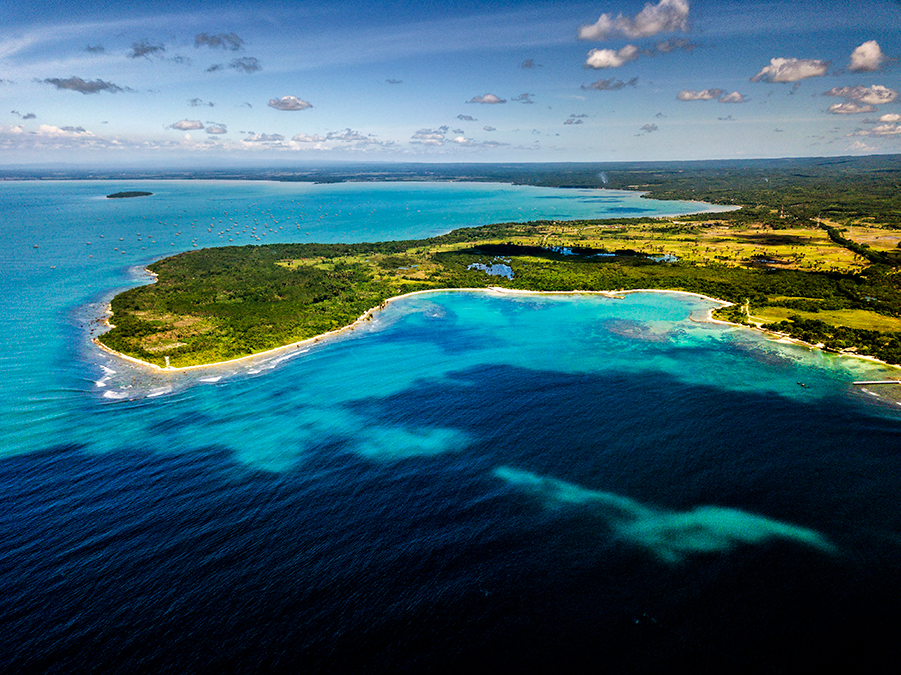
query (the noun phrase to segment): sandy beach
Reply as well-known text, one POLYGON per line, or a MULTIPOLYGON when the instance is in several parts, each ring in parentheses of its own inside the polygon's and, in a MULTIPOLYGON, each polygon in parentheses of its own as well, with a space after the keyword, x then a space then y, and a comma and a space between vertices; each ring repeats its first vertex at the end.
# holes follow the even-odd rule
MULTIPOLYGON (((92 338, 92 342, 105 352, 151 371, 159 373, 170 373, 196 371, 240 364, 258 359, 262 360, 287 354, 301 348, 310 346, 352 331, 371 319, 379 311, 396 301, 415 296, 439 293, 466 292, 480 292, 506 296, 583 295, 598 295, 613 299, 623 299, 627 293, 654 293, 691 296, 717 303, 724 308, 735 303, 697 293, 664 289, 635 289, 604 291, 581 290, 563 291, 533 291, 492 286, 487 288, 427 289, 395 296, 368 310, 351 323, 346 326, 302 340, 268 350, 223 361, 187 366, 174 366, 162 367, 122 353, 103 345, 99 337, 92 338)), ((798 340, 787 335, 762 328, 715 319, 710 308, 703 320, 691 318, 694 322, 718 324, 759 331, 777 342, 802 346, 812 349, 822 349, 822 347, 798 340)), ((838 355, 856 358, 901 370, 901 366, 890 364, 870 356, 851 353, 838 353, 838 355)), ((111 310, 107 305, 107 317, 111 316, 111 310)))

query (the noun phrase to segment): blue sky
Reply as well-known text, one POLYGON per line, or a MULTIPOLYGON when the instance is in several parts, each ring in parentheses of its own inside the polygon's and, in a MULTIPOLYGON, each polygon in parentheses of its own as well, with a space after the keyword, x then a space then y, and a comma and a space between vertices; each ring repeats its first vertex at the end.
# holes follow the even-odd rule
POLYGON ((0 2, 0 165, 58 162, 103 165, 153 164, 232 165, 263 162, 341 160, 522 162, 663 160, 901 153, 901 4, 897 0, 847 1, 619 0, 596 2, 242 2, 81 2, 0 2))

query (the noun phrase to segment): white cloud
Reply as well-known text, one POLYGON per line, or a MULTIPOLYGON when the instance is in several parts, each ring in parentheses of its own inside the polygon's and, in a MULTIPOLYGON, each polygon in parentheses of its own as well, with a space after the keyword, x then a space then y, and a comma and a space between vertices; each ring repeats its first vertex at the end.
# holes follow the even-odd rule
POLYGON ((893 102, 898 98, 899 94, 898 92, 881 85, 873 85, 869 87, 859 85, 851 87, 836 87, 824 93, 824 95, 829 96, 843 97, 849 100, 871 105, 879 105, 893 102))
POLYGON ((311 135, 303 133, 298 133, 297 135, 293 136, 291 140, 295 142, 304 143, 317 143, 325 141, 326 139, 316 134, 311 135))
POLYGON ((280 134, 269 134, 263 133, 257 134, 251 133, 242 141, 245 143, 281 143, 285 137, 280 134))
POLYGON ((605 40, 614 35, 622 35, 629 38, 647 37, 666 32, 688 31, 689 4, 687 0, 661 0, 657 5, 649 3, 633 18, 624 16, 620 13, 615 19, 609 13, 602 14, 596 23, 580 26, 578 37, 584 40, 605 40))
POLYGON ((748 100, 745 96, 735 90, 734 92, 722 96, 717 100, 721 103, 725 103, 736 104, 744 103, 748 100))
POLYGON ((884 114, 879 117, 879 121, 885 123, 892 123, 901 121, 901 114, 895 113, 890 113, 888 114, 884 114))
POLYGON ((44 136, 72 138, 83 138, 94 137, 94 134, 86 130, 82 127, 74 127, 70 126, 58 127, 41 123, 38 128, 38 134, 44 136))
POLYGON ((499 97, 494 94, 486 93, 485 95, 479 96, 474 97, 468 101, 468 103, 489 104, 501 104, 506 103, 506 100, 499 97))
POLYGON ((868 145, 862 141, 857 140, 849 146, 849 150, 853 151, 864 152, 870 152, 875 150, 876 148, 868 145))
POLYGON ((588 53, 585 65, 587 67, 598 69, 619 67, 638 58, 640 52, 636 46, 631 44, 625 46, 618 50, 608 49, 593 49, 588 53))
POLYGON ((677 95, 677 99, 681 101, 700 101, 716 99, 725 93, 722 89, 715 88, 698 91, 690 90, 682 90, 677 95))
POLYGON ((873 40, 865 42, 856 48, 852 53, 850 60, 849 68, 851 71, 864 72, 876 71, 881 69, 882 64, 888 59, 883 53, 877 41, 873 40))
POLYGON ((446 134, 448 130, 448 126, 442 126, 436 129, 425 128, 418 130, 411 138, 412 143, 427 145, 434 145, 438 146, 443 145, 446 140, 446 134))
POLYGON ((789 58, 772 58, 769 66, 763 68, 758 74, 751 78, 752 82, 762 81, 776 83, 796 82, 803 79, 826 75, 830 62, 821 60, 789 58))
POLYGON ((856 114, 873 112, 877 109, 874 106, 850 100, 844 102, 830 105, 828 109, 829 112, 835 114, 856 114))
POLYGON ((373 140, 357 131, 347 128, 340 132, 329 132, 326 137, 326 140, 336 140, 344 142, 369 142, 373 140))
POLYGON ((300 99, 294 96, 288 95, 289 96, 284 96, 279 99, 270 99, 268 105, 268 106, 281 111, 301 111, 314 107, 308 102, 300 99))
POLYGON ((496 131, 496 128, 492 126, 487 126, 487 125, 483 127, 483 130, 487 132, 491 132, 496 131))
POLYGON ((208 122, 205 129, 207 134, 216 135, 222 135, 227 133, 227 126, 224 124, 212 122, 208 122))
POLYGON ((874 127, 871 131, 872 135, 883 136, 896 136, 901 135, 901 124, 896 123, 894 124, 884 124, 874 127))
POLYGON ((172 124, 169 128, 185 131, 205 129, 203 123, 199 120, 192 120, 184 119, 172 124))

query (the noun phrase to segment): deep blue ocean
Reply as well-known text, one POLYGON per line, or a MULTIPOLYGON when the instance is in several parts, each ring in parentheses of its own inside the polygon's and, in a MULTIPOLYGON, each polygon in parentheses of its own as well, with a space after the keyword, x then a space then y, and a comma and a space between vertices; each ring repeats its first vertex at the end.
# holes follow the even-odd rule
POLYGON ((0 182, 0 671, 12 673, 512 672, 799 672, 825 667, 895 673, 901 652, 901 393, 892 386, 858 387, 853 381, 900 377, 897 370, 772 340, 752 330, 704 322, 713 301, 679 293, 629 293, 620 297, 454 292, 424 294, 392 303, 361 328, 304 349, 201 371, 151 374, 98 350, 91 342, 108 299, 122 289, 148 281, 142 267, 158 258, 195 247, 292 241, 369 241, 430 236, 463 226, 515 220, 674 214, 708 209, 705 205, 645 200, 626 192, 546 189, 489 184, 391 183, 326 185, 225 181, 0 182), (151 197, 107 201, 106 193, 151 190, 151 197))

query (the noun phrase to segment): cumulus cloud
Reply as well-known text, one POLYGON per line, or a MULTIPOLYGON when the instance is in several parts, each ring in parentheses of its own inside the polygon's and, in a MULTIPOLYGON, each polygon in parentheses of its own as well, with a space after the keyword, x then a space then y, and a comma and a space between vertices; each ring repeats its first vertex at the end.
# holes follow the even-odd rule
POLYGON ((593 49, 588 53, 585 66, 596 69, 613 68, 620 67, 629 62, 636 60, 640 54, 640 50, 634 45, 629 44, 617 50, 609 49, 593 49))
POLYGON ((635 77, 627 81, 618 80, 614 78, 606 79, 602 79, 588 85, 581 85, 581 90, 610 91, 614 91, 622 89, 628 86, 637 87, 638 77, 635 77))
POLYGON ((446 140, 446 134, 449 129, 447 126, 441 126, 436 129, 424 128, 417 131, 411 138, 411 142, 426 145, 443 145, 446 140))
POLYGON ((466 103, 489 104, 501 104, 506 103, 506 100, 499 97, 491 93, 487 93, 481 96, 475 96, 466 103))
POLYGON ((868 72, 880 70, 887 58, 883 53, 877 41, 873 40, 865 42, 856 48, 852 53, 850 59, 849 70, 857 72, 868 72))
POLYGON ((897 136, 901 135, 901 124, 884 124, 873 128, 872 133, 878 136, 897 136))
POLYGON ((229 64, 229 68, 247 73, 253 73, 262 70, 262 67, 257 58, 253 57, 243 57, 235 59, 229 64))
POLYGON ((901 114, 895 113, 890 113, 888 114, 884 114, 879 117, 879 122, 888 123, 892 123, 901 121, 901 114))
POLYGON ((370 138, 357 131, 347 128, 339 132, 329 132, 326 137, 326 140, 336 140, 344 142, 352 142, 356 141, 361 142, 367 142, 371 140, 370 138))
POLYGON ((859 130, 851 135, 856 136, 873 136, 888 137, 901 136, 901 123, 896 122, 894 123, 888 123, 880 124, 869 130, 859 130))
POLYGON ((496 131, 496 128, 495 127, 486 125, 486 126, 483 127, 483 130, 487 132, 491 132, 496 131))
POLYGON ((83 94, 93 94, 102 91, 107 91, 111 93, 115 93, 128 90, 127 89, 106 81, 99 79, 91 81, 86 81, 78 77, 74 76, 67 79, 55 78, 47 78, 39 82, 53 85, 62 90, 70 90, 79 92, 83 94))
POLYGON ((302 143, 317 143, 325 141, 326 139, 316 134, 311 135, 303 133, 299 133, 292 137, 291 141, 302 143))
POLYGON ((195 48, 206 47, 213 49, 224 49, 230 51, 238 51, 243 47, 244 41, 234 33, 223 33, 212 35, 205 33, 200 33, 195 38, 195 48))
POLYGON ((462 135, 465 133, 464 130, 460 129, 454 129, 450 132, 456 135, 462 135))
POLYGON ((205 129, 206 133, 212 135, 223 135, 227 133, 227 125, 223 123, 219 123, 215 122, 207 121, 205 129))
POLYGON ((314 107, 308 102, 300 99, 294 96, 288 95, 289 96, 284 96, 279 99, 270 99, 268 105, 268 106, 281 111, 301 111, 314 107))
POLYGON ((203 123, 199 120, 192 120, 184 119, 170 125, 169 128, 182 131, 199 130, 204 128, 203 123))
POLYGON ((722 89, 714 88, 699 91, 691 90, 682 90, 677 95, 677 99, 681 101, 698 101, 715 99, 723 95, 724 91, 722 89))
POLYGON ((52 125, 40 124, 38 130, 38 135, 74 138, 94 137, 94 135, 80 126, 69 126, 57 127, 52 125))
POLYGON ((242 141, 245 143, 281 143, 285 139, 281 134, 251 133, 242 141))
POLYGON ((621 13, 614 19, 611 14, 602 14, 596 23, 580 26, 578 37, 584 40, 605 40, 618 34, 629 38, 649 37, 664 32, 688 31, 689 4, 687 0, 661 0, 655 5, 649 2, 635 17, 627 17, 621 13))
POLYGON ((468 115, 458 114, 456 118, 462 121, 478 121, 473 117, 468 115))
POLYGON ((148 58, 151 56, 161 56, 167 50, 163 44, 151 44, 145 39, 138 43, 132 43, 131 51, 127 53, 128 57, 133 59, 140 58, 148 58))
POLYGON ((823 94, 827 96, 843 97, 851 101, 872 105, 879 105, 893 102, 898 98, 899 94, 898 92, 881 85, 873 85, 868 87, 860 85, 850 87, 839 87, 833 88, 823 94))
POLYGON ((516 97, 511 99, 512 101, 519 102, 525 104, 534 104, 533 96, 535 95, 527 92, 516 97))
POLYGON ((520 68, 525 69, 532 69, 542 67, 542 65, 537 63, 532 59, 526 59, 520 64, 520 68))
POLYGON ((28 120, 36 118, 36 114, 32 112, 27 113, 23 114, 16 110, 12 110, 11 113, 19 117, 23 120, 28 120))
POLYGON ((450 140, 457 145, 468 147, 489 148, 495 148, 509 145, 509 144, 496 141, 488 141, 478 142, 463 136, 458 136, 450 140))
POLYGON ((758 74, 752 77, 750 81, 755 82, 761 81, 775 83, 784 83, 795 82, 804 79, 826 75, 830 62, 821 60, 789 58, 772 58, 769 66, 764 67, 758 74))
POLYGON ((742 94, 736 91, 726 94, 718 98, 718 102, 722 103, 737 104, 746 103, 748 99, 742 94))
POLYGON ((857 101, 844 101, 846 102, 833 104, 828 107, 828 111, 833 114, 857 114, 873 112, 877 109, 873 105, 861 103, 857 101))
POLYGON ((876 148, 868 145, 862 141, 857 140, 849 146, 849 150, 853 151, 864 152, 870 152, 875 150, 876 148))

